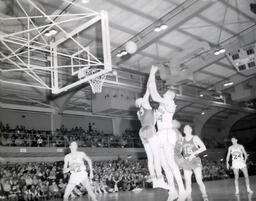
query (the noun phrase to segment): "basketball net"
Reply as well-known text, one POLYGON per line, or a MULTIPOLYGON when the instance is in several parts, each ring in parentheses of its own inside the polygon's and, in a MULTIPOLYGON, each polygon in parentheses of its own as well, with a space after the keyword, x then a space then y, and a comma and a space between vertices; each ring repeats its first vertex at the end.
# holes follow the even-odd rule
MULTIPOLYGON (((93 79, 89 80, 89 83, 91 87, 92 91, 94 94, 97 93, 101 93, 102 91, 102 87, 104 82, 106 78, 106 74, 99 76, 93 79)), ((87 68, 89 69, 82 69, 82 71, 80 71, 80 75, 78 72, 78 76, 80 80, 83 77, 89 76, 94 74, 94 73, 98 71, 98 69, 91 69, 87 68)))

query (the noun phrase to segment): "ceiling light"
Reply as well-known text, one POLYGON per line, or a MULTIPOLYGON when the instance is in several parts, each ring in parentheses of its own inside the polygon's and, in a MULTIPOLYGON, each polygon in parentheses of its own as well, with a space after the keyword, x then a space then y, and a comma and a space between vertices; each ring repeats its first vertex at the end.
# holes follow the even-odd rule
POLYGON ((223 85, 226 86, 224 87, 231 86, 234 84, 233 81, 226 81, 226 83, 225 81, 223 85))
POLYGON ((217 49, 214 51, 214 55, 217 55, 215 56, 222 54, 226 52, 227 51, 223 48, 219 48, 221 49, 217 49))
POLYGON ((222 54, 226 52, 227 51, 223 48, 222 48, 218 51, 222 54))
POLYGON ((158 27, 155 27, 154 31, 156 32, 160 32, 161 31, 161 27, 157 26, 158 27))
POLYGON ((168 28, 169 27, 165 24, 163 24, 160 26, 161 30, 164 30, 168 28))
POLYGON ((154 31, 157 32, 159 32, 168 28, 168 25, 166 24, 160 24, 160 25, 155 27, 154 31))
POLYGON ((118 51, 120 52, 116 54, 116 57, 121 57, 127 55, 129 53, 125 50, 120 50, 122 51, 118 51))
POLYGON ((44 33, 45 36, 48 37, 55 35, 58 33, 55 29, 52 29, 44 33))
POLYGON ((203 97, 204 96, 201 92, 200 95, 200 97, 203 97))
POLYGON ((87 4, 85 3, 89 3, 89 0, 82 0, 82 3, 87 4))
POLYGON ((203 111, 202 110, 201 115, 205 115, 205 111, 203 111))
POLYGON ((122 55, 120 56, 124 56, 128 54, 129 53, 125 50, 122 50, 120 54, 122 55))
POLYGON ((116 56, 117 57, 121 57, 122 56, 120 51, 116 56))

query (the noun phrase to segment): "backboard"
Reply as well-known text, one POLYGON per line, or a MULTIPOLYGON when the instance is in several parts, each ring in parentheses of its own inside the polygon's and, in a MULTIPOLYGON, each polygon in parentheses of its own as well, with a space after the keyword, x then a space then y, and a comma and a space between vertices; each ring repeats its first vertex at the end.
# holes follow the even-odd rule
POLYGON ((73 88, 81 84, 95 79, 105 75, 112 70, 109 35, 108 14, 104 11, 96 12, 72 1, 64 0, 70 7, 69 12, 61 13, 52 13, 47 9, 43 9, 39 2, 30 0, 19 1, 15 0, 14 3, 20 10, 20 16, 15 17, 11 16, 0 16, 0 23, 3 25, 0 29, 0 53, 1 75, 0 82, 6 84, 10 84, 47 89, 51 90, 53 94, 58 94, 73 88), (37 11, 30 12, 32 8, 37 11))

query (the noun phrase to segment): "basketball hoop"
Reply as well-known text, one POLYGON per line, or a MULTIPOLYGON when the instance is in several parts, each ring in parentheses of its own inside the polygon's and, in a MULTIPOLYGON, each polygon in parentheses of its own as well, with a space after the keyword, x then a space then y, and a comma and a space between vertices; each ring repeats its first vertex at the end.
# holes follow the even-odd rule
POLYGON ((103 75, 102 75, 98 77, 94 78, 96 79, 89 80, 90 85, 92 89, 92 91, 94 94, 97 93, 101 93, 102 91, 102 87, 104 82, 106 78, 106 74, 105 74, 103 75))
MULTIPOLYGON (((104 74, 102 75, 97 77, 93 79, 89 80, 89 83, 91 87, 92 91, 94 94, 97 93, 101 93, 102 91, 102 87, 104 82, 106 78, 106 74, 104 74)), ((78 73, 78 78, 81 79, 83 77, 89 76, 95 74, 95 72, 99 71, 99 69, 95 69, 85 68, 84 69, 80 69, 80 71, 78 73)))

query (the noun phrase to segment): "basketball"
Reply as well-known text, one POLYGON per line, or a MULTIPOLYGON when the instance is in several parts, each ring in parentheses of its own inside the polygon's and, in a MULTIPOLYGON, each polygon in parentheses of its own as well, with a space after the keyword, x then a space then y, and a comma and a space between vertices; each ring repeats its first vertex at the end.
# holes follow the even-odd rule
POLYGON ((137 50, 137 44, 135 42, 131 41, 130 41, 126 43, 125 47, 126 51, 130 54, 134 54, 137 50))

